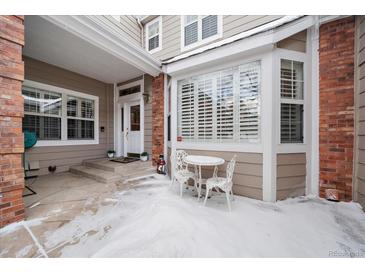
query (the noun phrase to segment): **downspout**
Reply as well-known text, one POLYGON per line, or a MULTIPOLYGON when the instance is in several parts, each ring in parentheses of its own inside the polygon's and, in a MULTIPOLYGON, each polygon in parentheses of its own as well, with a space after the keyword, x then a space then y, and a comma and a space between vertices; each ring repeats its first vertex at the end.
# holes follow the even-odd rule
POLYGON ((143 43, 143 39, 144 41, 143 36, 143 26, 139 18, 135 18, 137 19, 137 23, 140 29, 141 44, 141 47, 144 48, 143 43))

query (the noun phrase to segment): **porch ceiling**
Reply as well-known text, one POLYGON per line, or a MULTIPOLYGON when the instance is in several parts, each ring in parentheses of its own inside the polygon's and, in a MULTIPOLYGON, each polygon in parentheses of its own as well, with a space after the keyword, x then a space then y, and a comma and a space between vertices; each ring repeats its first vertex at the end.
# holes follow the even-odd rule
POLYGON ((105 26, 101 26, 90 17, 60 16, 49 17, 37 16, 25 16, 25 46, 23 50, 23 54, 30 57, 107 83, 113 83, 125 81, 139 76, 145 73, 153 74, 157 75, 159 71, 159 64, 149 60, 139 48, 116 34, 108 31, 105 26))

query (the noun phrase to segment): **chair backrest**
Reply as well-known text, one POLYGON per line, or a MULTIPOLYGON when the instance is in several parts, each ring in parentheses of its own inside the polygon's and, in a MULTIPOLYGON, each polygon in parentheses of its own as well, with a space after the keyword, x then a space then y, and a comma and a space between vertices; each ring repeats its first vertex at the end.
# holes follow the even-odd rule
POLYGON ((236 155, 234 155, 230 162, 227 164, 226 173, 227 180, 228 182, 232 182, 233 175, 236 161, 236 155))
POLYGON ((171 156, 174 160, 174 165, 175 171, 184 170, 182 169, 186 168, 186 164, 184 163, 184 159, 188 154, 183 150, 178 150, 174 153, 176 154, 171 156))

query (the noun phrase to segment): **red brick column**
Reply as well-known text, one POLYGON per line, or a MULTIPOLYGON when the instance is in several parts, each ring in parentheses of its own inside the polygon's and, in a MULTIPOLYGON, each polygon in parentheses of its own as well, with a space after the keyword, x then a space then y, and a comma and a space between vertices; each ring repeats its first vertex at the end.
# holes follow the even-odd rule
POLYGON ((158 159, 159 155, 164 153, 164 74, 161 74, 153 79, 152 84, 152 155, 153 163, 155 166, 155 161, 158 159))
POLYGON ((22 47, 24 44, 24 16, 0 16, 0 228, 10 223, 24 219, 24 207, 22 195, 24 186, 24 174, 22 164, 22 154, 24 150, 22 128, 22 121, 24 104, 21 92, 21 86, 24 79, 24 64, 22 60, 22 47))
POLYGON ((320 103, 320 134, 319 138, 320 146, 320 196, 323 197, 326 189, 335 189, 339 192, 340 199, 348 201, 352 199, 353 152, 354 134, 354 38, 355 22, 353 17, 349 17, 322 25, 320 28, 319 49, 320 103))

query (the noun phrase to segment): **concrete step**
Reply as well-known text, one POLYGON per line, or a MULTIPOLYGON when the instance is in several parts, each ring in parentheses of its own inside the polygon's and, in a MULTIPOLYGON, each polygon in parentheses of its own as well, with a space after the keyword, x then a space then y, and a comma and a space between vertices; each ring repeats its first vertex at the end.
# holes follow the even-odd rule
POLYGON ((133 173, 136 171, 140 171, 149 169, 153 168, 152 163, 151 161, 141 162, 143 161, 138 161, 125 164, 111 161, 110 160, 106 158, 101 158, 103 159, 94 159, 84 160, 82 164, 85 166, 99 169, 107 171, 114 172, 121 174, 124 176, 128 176, 128 175, 133 173))
POLYGON ((83 165, 80 165, 76 166, 70 167, 70 172, 76 174, 104 183, 109 183, 121 181, 123 180, 122 176, 113 172, 100 169, 83 165))
POLYGON ((136 178, 143 177, 156 174, 156 168, 154 167, 149 167, 144 169, 132 171, 127 174, 124 174, 124 179, 129 180, 136 178))
POLYGON ((107 171, 115 172, 116 165, 112 162, 108 160, 102 159, 93 159, 91 160, 85 160, 81 163, 85 166, 99 169, 107 171))

